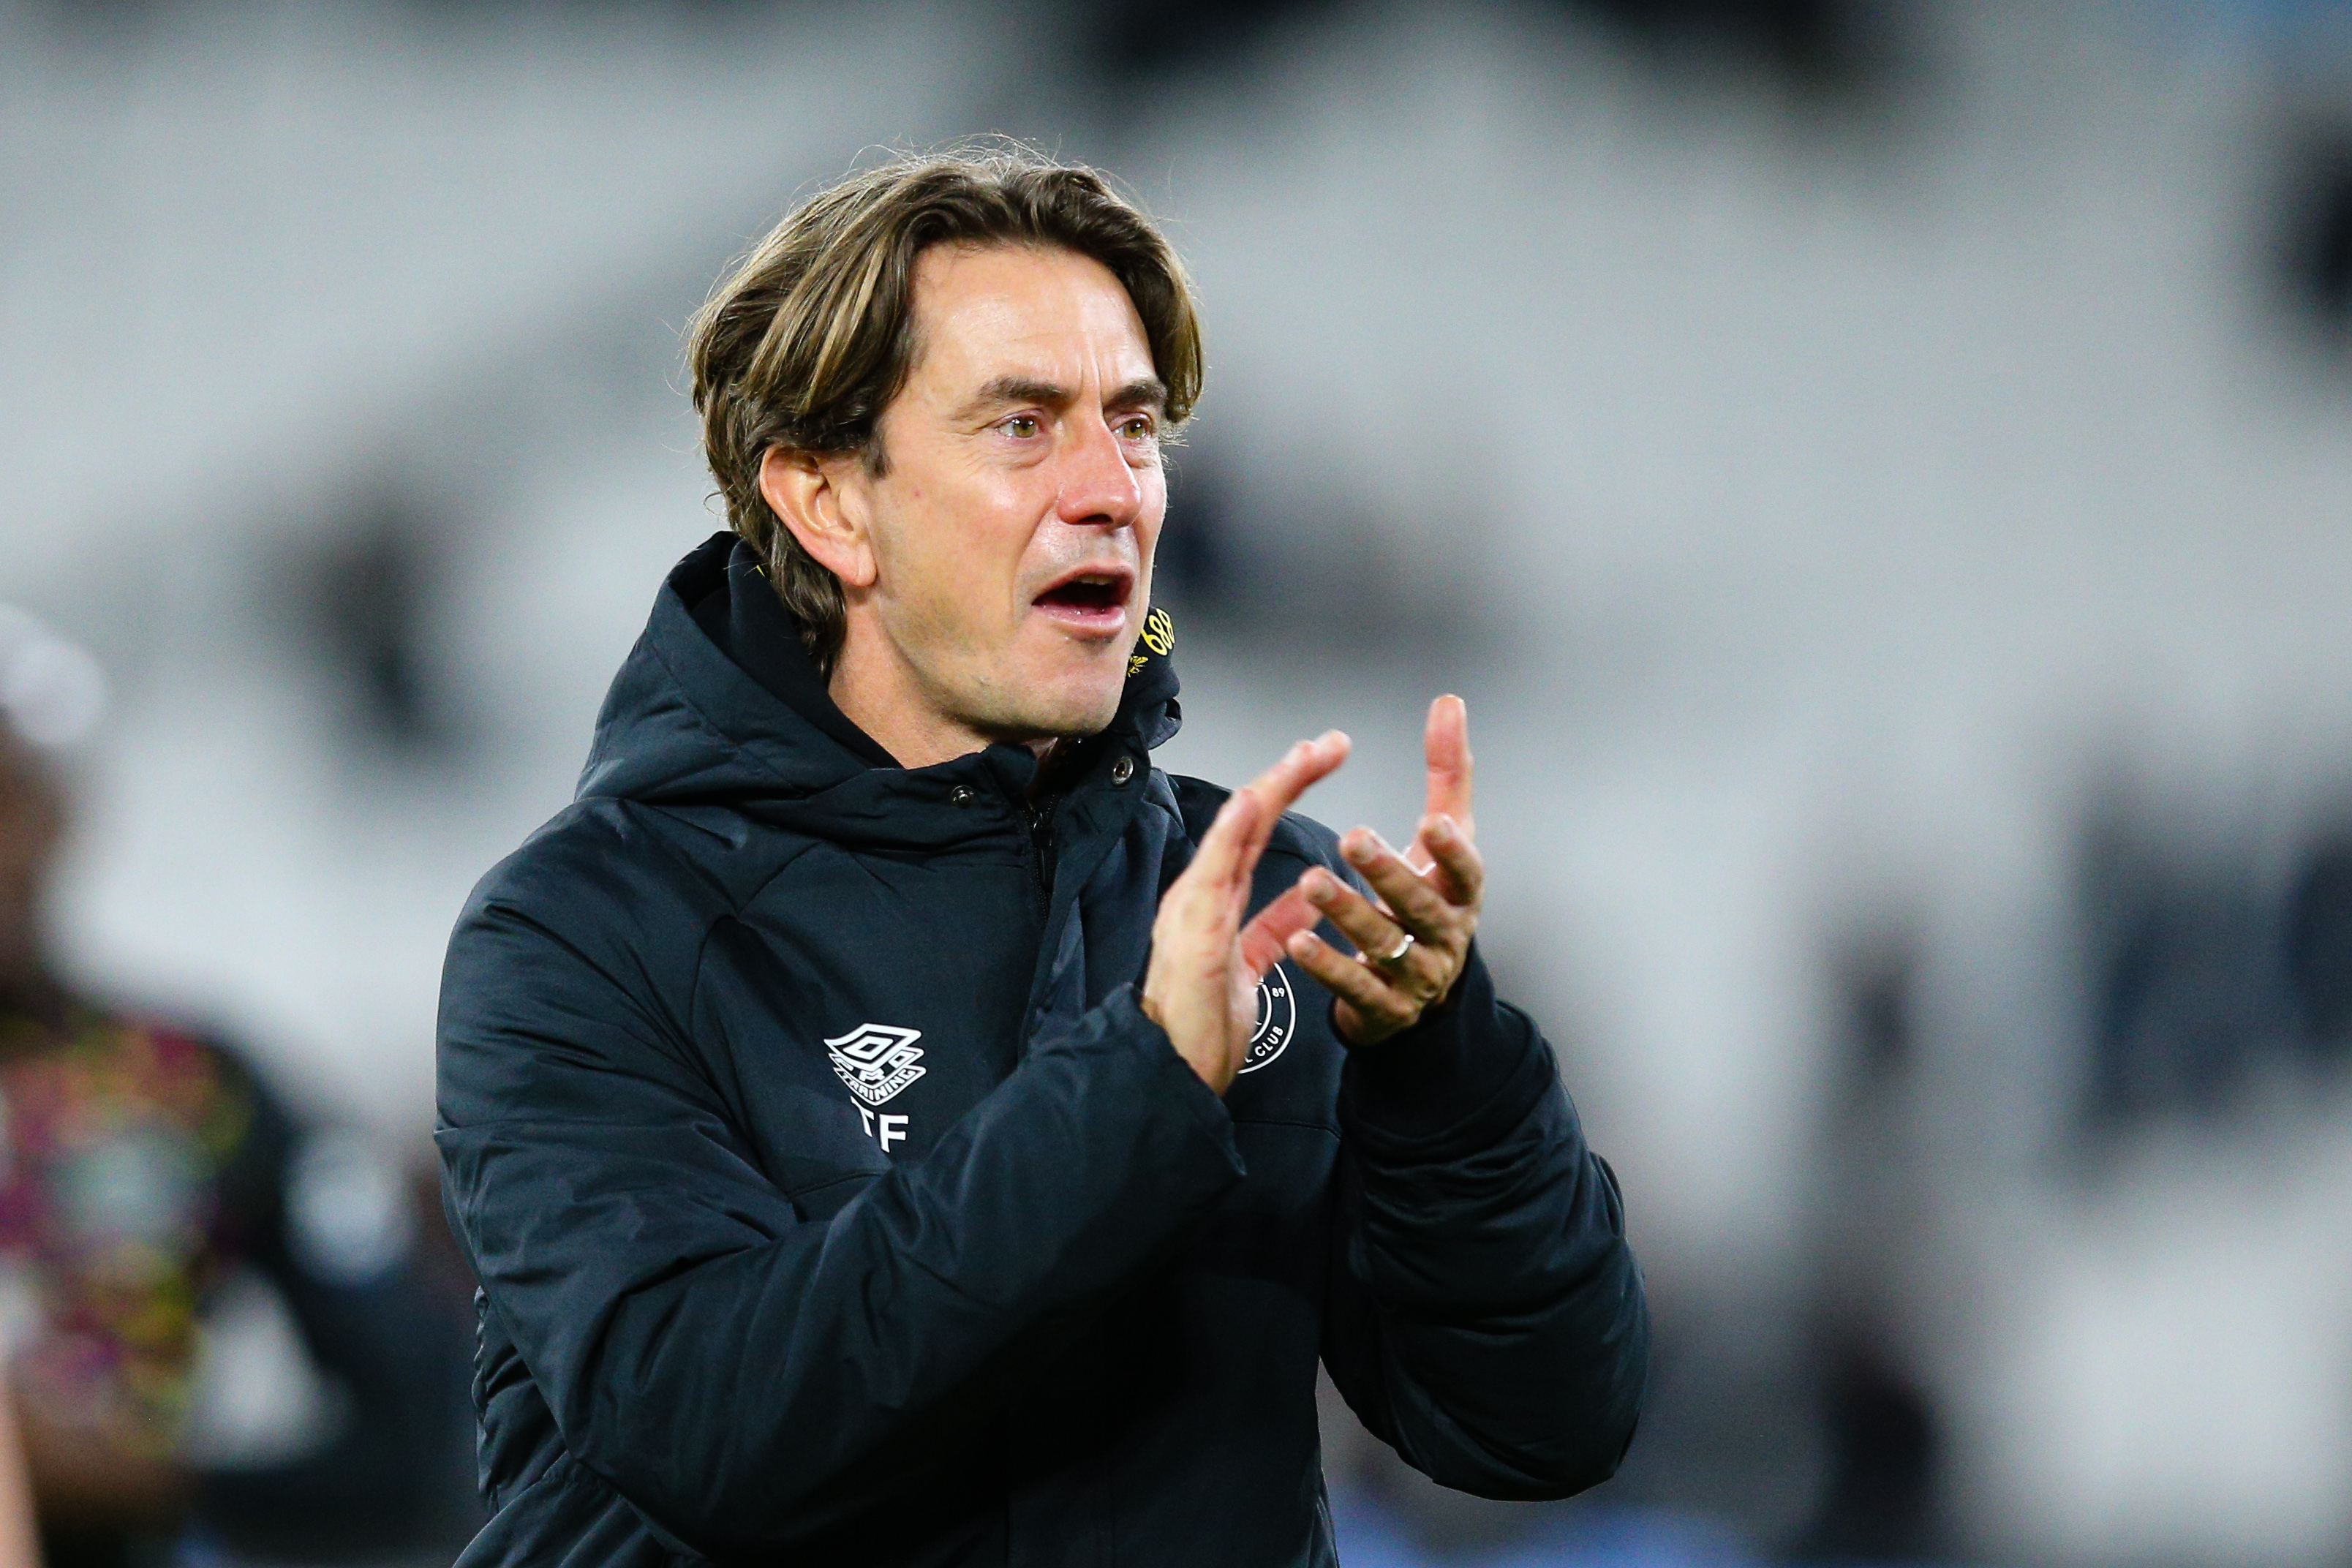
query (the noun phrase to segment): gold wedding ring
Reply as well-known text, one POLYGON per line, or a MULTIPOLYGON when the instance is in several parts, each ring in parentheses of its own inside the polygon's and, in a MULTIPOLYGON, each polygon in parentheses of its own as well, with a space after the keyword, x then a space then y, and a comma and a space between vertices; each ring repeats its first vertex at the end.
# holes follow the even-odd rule
POLYGON ((1400 939, 1396 947, 1389 952, 1372 957, 1371 962, 1383 967, 1392 966, 1404 959, 1416 943, 1416 937, 1409 931, 1400 932, 1400 939))

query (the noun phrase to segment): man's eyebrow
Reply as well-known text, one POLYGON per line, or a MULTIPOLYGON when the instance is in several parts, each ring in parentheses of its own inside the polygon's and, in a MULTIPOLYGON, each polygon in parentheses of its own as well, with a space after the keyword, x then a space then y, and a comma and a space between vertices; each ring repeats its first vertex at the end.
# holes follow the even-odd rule
POLYGON ((1122 409, 1149 408, 1164 411, 1169 398, 1166 384, 1157 377, 1140 378, 1119 388, 1105 398, 1106 408, 1122 409))
MULTIPOLYGON (((1057 384, 1018 374, 1000 375, 982 385, 959 414, 959 417, 971 417, 991 408, 1021 404, 1035 404, 1058 410, 1076 401, 1076 394, 1057 384)), ((1164 408, 1168 400, 1165 384, 1156 377, 1141 377, 1118 388, 1105 397, 1104 406, 1110 409, 1164 408)))
POLYGON ((960 417, 969 417, 992 407, 1026 403, 1039 404, 1053 408, 1065 407, 1075 399, 1070 390, 1056 384, 1022 375, 1011 374, 997 376, 982 385, 960 412, 960 417))

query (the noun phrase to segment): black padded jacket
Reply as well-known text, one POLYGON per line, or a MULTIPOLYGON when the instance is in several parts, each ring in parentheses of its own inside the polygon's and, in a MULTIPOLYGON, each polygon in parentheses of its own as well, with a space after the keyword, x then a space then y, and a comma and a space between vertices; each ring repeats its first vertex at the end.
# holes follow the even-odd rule
MULTIPOLYGON (((1155 907, 1224 795, 1149 765, 1177 718, 1165 621, 1139 655, 1117 721, 1043 779, 1026 749, 1003 745, 926 769, 898 769, 833 707, 749 552, 719 535, 674 570, 604 707, 577 800, 485 878, 460 917, 447 957, 439 1024, 439 1142, 452 1219, 481 1284, 475 1394, 488 1524, 462 1561, 483 1564, 1310 1564, 1334 1561, 1319 1468, 1314 1384, 1318 1357, 1363 1422, 1439 1482, 1496 1498, 1558 1498, 1610 1476, 1632 1436, 1644 1375, 1648 1323, 1613 1176, 1586 1147, 1549 1047, 1474 962, 1451 998, 1407 1035, 1352 1055, 1332 1033, 1326 994, 1284 966, 1268 974, 1248 1067, 1222 1100, 1203 1087, 1136 1003, 1155 907)), ((1296 816, 1280 825, 1257 877, 1261 902, 1318 862, 1349 875, 1328 831, 1296 816)))

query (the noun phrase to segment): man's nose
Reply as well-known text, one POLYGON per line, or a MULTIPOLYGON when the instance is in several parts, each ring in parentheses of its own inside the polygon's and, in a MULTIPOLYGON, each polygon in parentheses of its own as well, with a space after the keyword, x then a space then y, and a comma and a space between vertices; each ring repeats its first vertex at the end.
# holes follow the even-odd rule
POLYGON ((1069 446, 1063 454, 1063 470, 1056 513, 1064 522, 1114 527, 1132 526, 1140 515, 1143 487, 1107 421, 1096 416, 1074 420, 1069 446))

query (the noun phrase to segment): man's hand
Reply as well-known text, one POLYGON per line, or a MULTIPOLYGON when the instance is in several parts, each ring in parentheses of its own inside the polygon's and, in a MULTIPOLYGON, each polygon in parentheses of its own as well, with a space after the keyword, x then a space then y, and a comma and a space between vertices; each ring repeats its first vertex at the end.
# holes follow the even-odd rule
POLYGON ((1319 917, 1288 894, 1242 930, 1255 867, 1280 817, 1307 787, 1337 768, 1349 754, 1349 738, 1336 731, 1296 745, 1276 765, 1228 798, 1186 869, 1162 896, 1140 1005, 1209 1088, 1222 1096, 1239 1069, 1255 1025, 1255 986, 1283 951, 1286 937, 1319 917))
POLYGON ((1448 994, 1462 972, 1478 921, 1484 881, 1483 862, 1474 844, 1472 760, 1468 750, 1466 708, 1459 697, 1445 696, 1433 702, 1424 735, 1428 781, 1425 811, 1412 847, 1401 858, 1369 828, 1357 827, 1341 839, 1341 851, 1380 896, 1376 903, 1321 867, 1307 871, 1297 887, 1252 923, 1280 929, 1284 950, 1334 995, 1338 1031, 1350 1046, 1371 1046, 1415 1024, 1426 1009, 1448 994), (1302 902, 1337 926, 1360 950, 1352 958, 1337 951, 1312 931, 1313 917, 1276 916, 1277 909, 1302 902))

